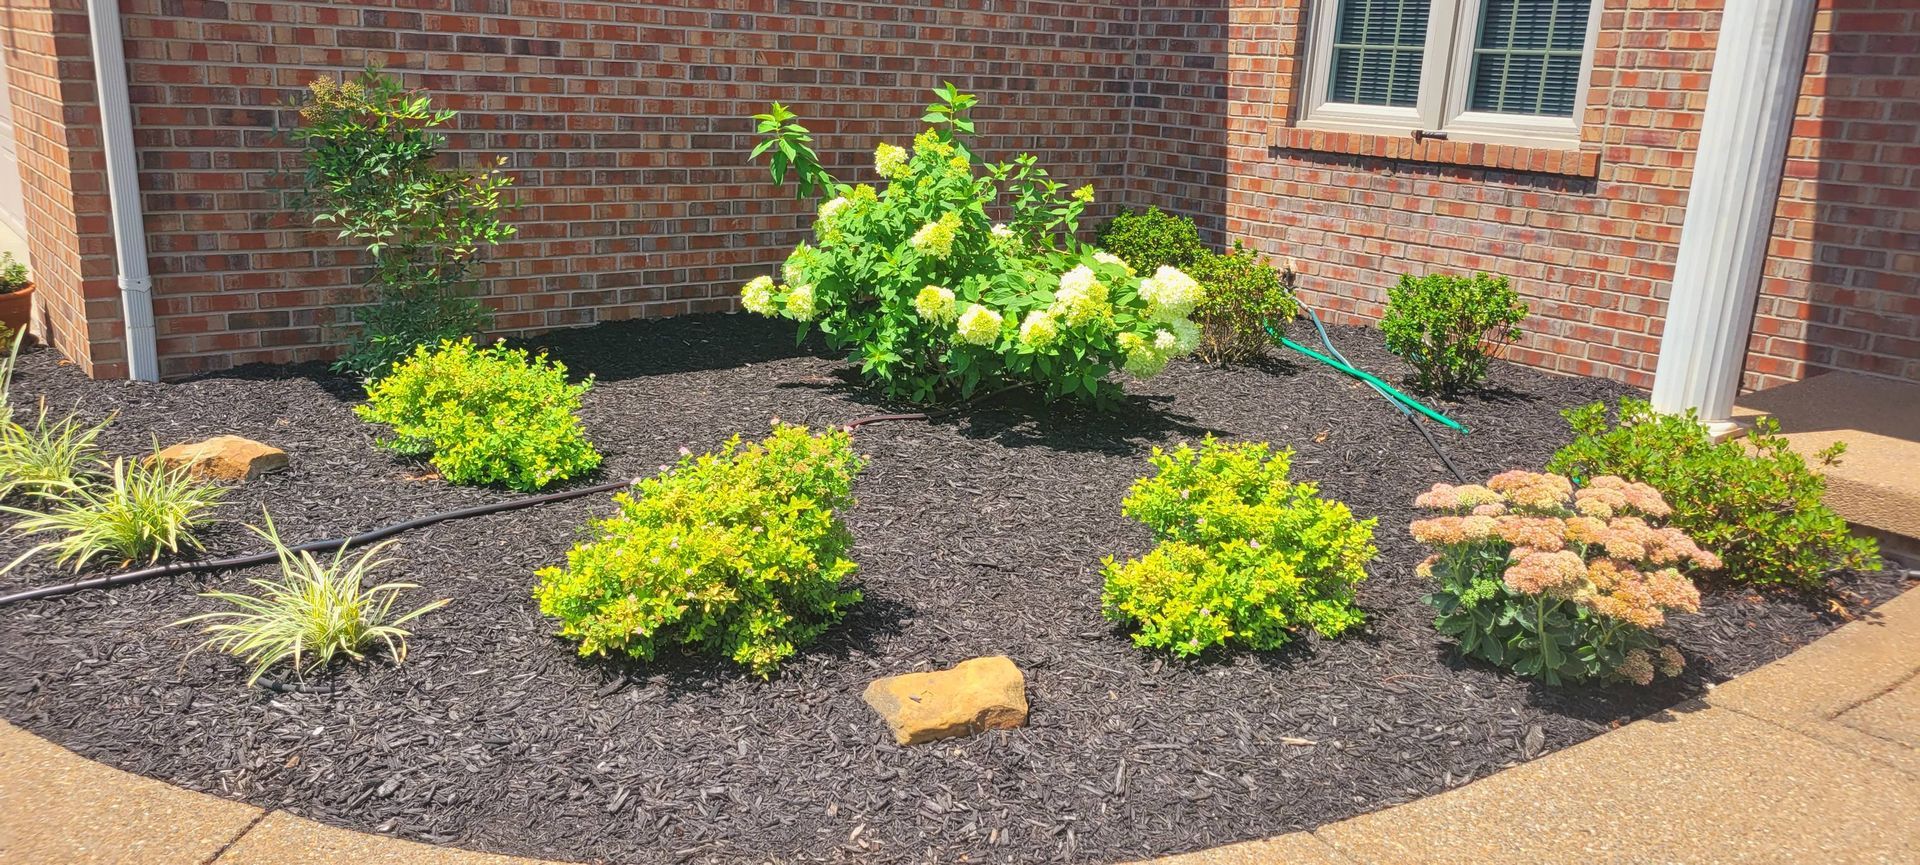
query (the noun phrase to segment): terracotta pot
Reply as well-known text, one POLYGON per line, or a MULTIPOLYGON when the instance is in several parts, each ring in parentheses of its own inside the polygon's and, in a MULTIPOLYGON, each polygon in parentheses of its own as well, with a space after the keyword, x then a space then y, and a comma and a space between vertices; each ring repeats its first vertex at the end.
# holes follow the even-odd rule
POLYGON ((18 332, 26 329, 30 324, 32 309, 32 297, 35 286, 30 282, 26 287, 18 291, 0 295, 0 322, 13 331, 18 332))

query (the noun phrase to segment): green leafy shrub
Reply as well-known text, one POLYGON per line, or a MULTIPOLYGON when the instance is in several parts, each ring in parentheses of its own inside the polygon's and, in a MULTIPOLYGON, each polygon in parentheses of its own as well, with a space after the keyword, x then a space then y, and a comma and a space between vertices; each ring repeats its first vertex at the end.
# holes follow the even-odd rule
POLYGON ((1192 219, 1167 213, 1151 206, 1144 211, 1129 211, 1118 214, 1098 231, 1096 242, 1099 247, 1119 257, 1138 272, 1151 273, 1163 265, 1184 269, 1197 266, 1212 253, 1203 242, 1192 219))
POLYGON ((251 579, 259 595, 218 591, 202 593, 202 597, 226 603, 235 609, 201 614, 177 621, 174 626, 210 621, 203 631, 210 635, 202 646, 239 656, 252 666, 249 684, 255 683, 272 667, 285 663, 298 675, 324 668, 341 655, 359 662, 376 641, 385 646, 396 664, 405 662, 409 632, 400 626, 449 603, 450 599, 437 600, 406 613, 396 615, 395 606, 402 591, 418 587, 410 583, 366 584, 370 573, 388 563, 378 556, 395 541, 380 542, 349 559, 344 545, 325 564, 308 551, 293 552, 284 544, 268 515, 265 528, 248 527, 269 542, 278 555, 281 572, 278 580, 251 579))
MULTIPOLYGON (((1674 508, 1672 523, 1718 553, 1726 562, 1725 578, 1733 582, 1809 590, 1823 587, 1834 569, 1877 570, 1882 566, 1875 541, 1852 536, 1844 519, 1822 503, 1826 483, 1789 445, 1773 418, 1761 419, 1747 437, 1716 443, 1694 413, 1662 416, 1645 401, 1628 398, 1620 401, 1617 424, 1609 426, 1607 407, 1601 402, 1564 412, 1577 438, 1554 454, 1549 469, 1576 477, 1615 475, 1654 486, 1674 508)), ((1838 442, 1817 457, 1825 465, 1837 460, 1845 446, 1838 442)))
POLYGON ((53 553, 56 564, 71 564, 76 571, 102 556, 115 556, 120 564, 157 561, 162 554, 177 554, 182 548, 201 549, 196 532, 212 521, 212 511, 225 495, 222 489, 192 476, 187 465, 168 466, 154 457, 141 460, 116 459, 107 469, 105 479, 83 477, 55 485, 44 492, 49 510, 41 511, 4 505, 0 510, 22 517, 12 529, 24 535, 53 534, 58 536, 28 550, 6 567, 8 571, 41 552, 53 553))
POLYGON ((841 584, 857 567, 847 556, 853 538, 836 512, 852 505, 851 484, 863 465, 848 434, 837 430, 810 436, 804 427, 777 425, 770 439, 743 447, 737 435, 716 454, 683 457, 676 466, 616 497, 619 515, 590 524, 589 538, 569 551, 566 566, 541 569, 534 595, 543 613, 560 619, 562 635, 579 641, 581 655, 621 653, 651 661, 663 645, 682 645, 728 657, 760 676, 769 676, 786 657, 821 634, 861 597, 841 584))
POLYGON ((1266 325, 1280 326, 1298 314, 1299 304, 1294 292, 1293 270, 1276 268, 1265 257, 1236 241, 1232 250, 1222 254, 1206 253, 1197 260, 1193 272, 1202 287, 1203 296, 1192 317, 1200 325, 1202 334, 1197 357, 1212 363, 1244 362, 1262 356, 1273 341, 1266 325))
POLYGON ((386 376, 369 384, 369 401, 355 410, 364 420, 389 426, 394 434, 379 444, 401 454, 428 455, 443 479, 456 484, 498 484, 520 491, 533 490, 592 471, 602 459, 587 439, 577 416, 582 396, 592 387, 592 378, 569 385, 564 364, 501 345, 479 348, 466 338, 418 347, 386 376))
POLYGON ((1320 498, 1315 483, 1288 481, 1291 450, 1273 451, 1268 443, 1223 444, 1209 437, 1197 452, 1185 443, 1170 452, 1155 448, 1151 461, 1158 474, 1135 481, 1122 512, 1150 528, 1159 544, 1146 556, 1121 563, 1110 557, 1104 563, 1103 611, 1110 620, 1135 626, 1134 644, 1190 657, 1212 646, 1231 642, 1255 649, 1275 649, 1303 627, 1332 638, 1364 620, 1353 594, 1376 550, 1372 544, 1373 519, 1356 520, 1344 504, 1320 498))
POLYGON ((30 273, 25 263, 18 261, 11 252, 0 252, 0 294, 8 294, 23 290, 31 285, 30 273))
POLYGON ((1117 368, 1144 379, 1198 346, 1198 327, 1186 316, 1200 298, 1199 284, 1172 265, 1137 273, 1121 259, 1075 241, 1080 216, 1095 194, 1090 184, 1068 193, 1029 154, 979 170, 964 138, 974 130, 968 113, 976 100, 948 85, 926 112, 927 129, 906 148, 884 143, 876 149, 875 168, 885 187, 837 183, 817 162, 807 132, 782 105, 756 117, 766 138, 753 155, 769 154, 776 183, 793 174, 803 195, 823 189, 813 244, 801 243, 786 260, 778 282, 770 275, 757 276, 741 289, 742 306, 751 313, 794 319, 802 335, 816 328, 832 348, 848 351, 865 377, 891 397, 919 403, 964 398, 982 386, 1035 385, 1047 398, 1072 397, 1109 405, 1119 390, 1106 376, 1117 368), (1009 215, 1006 223, 992 224, 987 209, 1003 204, 1009 215))
POLYGON ((1493 477, 1484 485, 1437 485, 1416 499, 1415 505, 1444 515, 1414 521, 1409 529, 1416 540, 1440 549, 1416 570, 1441 585, 1424 600, 1438 610, 1437 630, 1458 640, 1461 652, 1553 684, 1599 680, 1649 684, 1656 674, 1677 676, 1685 664, 1678 650, 1661 642, 1654 632, 1671 613, 1697 613, 1700 595, 1681 567, 1718 568, 1722 563, 1679 529, 1660 525, 1671 510, 1655 488, 1612 476, 1593 477, 1577 493, 1567 476, 1512 470, 1493 477))
POLYGON ((338 229, 338 238, 363 245, 374 260, 370 283, 375 302, 358 310, 361 327, 336 368, 364 376, 378 376, 416 347, 475 333, 487 325, 488 309, 474 296, 473 275, 481 249, 511 237, 515 230, 499 218, 512 180, 498 168, 471 170, 440 165, 445 139, 434 130, 455 120, 455 111, 433 108, 429 96, 406 90, 397 78, 370 69, 356 80, 315 79, 299 109, 302 122, 290 135, 306 156, 301 206, 314 208, 313 224, 338 229))
POLYGON ((1528 310, 1504 278, 1481 273, 1467 276, 1439 273, 1416 277, 1405 274, 1389 292, 1388 304, 1381 326, 1387 348, 1414 367, 1417 388, 1450 395, 1485 380, 1490 360, 1506 344, 1519 336, 1518 324, 1525 319, 1528 310))

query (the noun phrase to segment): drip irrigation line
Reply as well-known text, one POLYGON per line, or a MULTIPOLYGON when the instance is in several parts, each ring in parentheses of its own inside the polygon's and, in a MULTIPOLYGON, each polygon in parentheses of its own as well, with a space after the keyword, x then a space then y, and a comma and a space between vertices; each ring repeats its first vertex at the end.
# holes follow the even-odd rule
POLYGON ((1465 427, 1415 401, 1371 375, 1356 368, 1332 342, 1323 324, 1312 308, 1302 304, 1301 308, 1306 311, 1322 343, 1332 358, 1311 351, 1281 336, 1270 324, 1266 325, 1268 332, 1286 346, 1302 352, 1361 380, 1387 400, 1426 441, 1451 475, 1460 483, 1468 483, 1467 478, 1451 460, 1429 431, 1414 414, 1412 409, 1418 409, 1423 413, 1444 423, 1465 435, 1469 433, 1465 427))
MULTIPOLYGON (((608 482, 586 487, 480 505, 423 516, 345 537, 310 541, 288 548, 292 552, 327 553, 346 547, 364 546, 407 531, 449 521, 511 511, 626 489, 641 482, 643 478, 608 482)), ((212 560, 185 561, 25 590, 0 597, 0 606, 66 595, 90 589, 105 589, 161 577, 242 569, 278 561, 279 553, 270 551, 212 560)), ((886 421, 931 420, 949 415, 1023 386, 1014 385, 937 412, 869 415, 849 422, 839 427, 849 433, 863 426, 886 421)))

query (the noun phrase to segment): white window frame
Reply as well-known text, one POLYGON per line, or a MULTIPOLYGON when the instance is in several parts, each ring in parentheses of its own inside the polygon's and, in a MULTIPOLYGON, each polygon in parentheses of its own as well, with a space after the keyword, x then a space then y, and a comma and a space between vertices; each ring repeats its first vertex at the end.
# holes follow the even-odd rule
POLYGON ((1563 149, 1579 148, 1604 0, 1591 0, 1574 109, 1569 118, 1469 111, 1466 107, 1475 47, 1485 0, 1431 0, 1428 29, 1416 105, 1411 107, 1364 105, 1328 101, 1338 0, 1309 0, 1308 29, 1303 66, 1306 70, 1299 128, 1328 131, 1402 135, 1441 133, 1446 140, 1563 149))

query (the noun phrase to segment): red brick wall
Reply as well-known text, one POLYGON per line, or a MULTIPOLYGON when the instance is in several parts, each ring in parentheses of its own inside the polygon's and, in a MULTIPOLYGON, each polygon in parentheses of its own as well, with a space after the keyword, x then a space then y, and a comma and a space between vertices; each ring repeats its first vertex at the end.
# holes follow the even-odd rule
POLYGON ((94 375, 124 378, 126 371, 104 170, 92 90, 93 77, 83 0, 22 0, 0 8, 0 50, 4 50, 35 289, 35 332, 94 375))
MULTIPOLYGON (((983 148, 991 157, 1032 149, 1068 181, 1100 180, 1106 205, 1152 203, 1195 216, 1217 242, 1234 236, 1301 263, 1308 300, 1340 321, 1377 318, 1386 286, 1403 271, 1483 269, 1512 276, 1537 313, 1515 358, 1563 371, 1650 382, 1721 0, 1606 0, 1582 151, 1563 153, 1292 130, 1302 0, 1105 0, 1076 4, 990 0, 893 2, 461 0, 423 11, 357 3, 125 0, 125 29, 164 373, 172 377, 244 363, 330 356, 358 291, 360 257, 286 214, 285 175, 299 164, 275 133, 294 119, 284 104, 313 78, 379 62, 464 112, 452 144, 469 161, 504 154, 520 186, 519 238, 494 253, 486 279, 502 332, 527 332, 634 316, 731 307, 734 287, 778 258, 799 236, 799 206, 775 193, 743 158, 753 136, 746 116, 777 98, 799 109, 844 177, 864 178, 872 144, 912 134, 928 87, 948 79, 983 96, 983 148)), ((1823 0, 1747 374, 1755 387, 1840 367, 1920 380, 1920 220, 1920 14, 1909 0, 1823 0)), ((123 375, 81 0, 32 0, 13 9, 8 48, 50 335, 97 375, 123 375)))
MULTIPOLYGON (((1137 106, 1131 198, 1193 215, 1217 238, 1239 237, 1301 264, 1307 300, 1342 321, 1377 320, 1387 287, 1404 271, 1485 270, 1510 276, 1536 313, 1514 357, 1547 368, 1650 385, 1717 31, 1719 0, 1607 0, 1602 18, 1581 154, 1304 132, 1292 128, 1303 0, 1212 0, 1199 9, 1143 9, 1135 74, 1137 106)), ((1768 386, 1836 367, 1920 380, 1920 37, 1920 15, 1909 0, 1823 0, 1745 380, 1749 387, 1768 386)))
POLYGON ((326 356, 343 303, 355 300, 358 258, 284 216, 279 173, 298 164, 272 131, 294 119, 282 106, 309 80, 378 62, 463 112, 451 145, 471 158, 505 155, 519 188, 518 239, 497 248, 487 272, 500 331, 519 332, 731 306, 739 284, 777 260, 801 237, 790 192, 776 193, 745 156, 754 140, 749 116, 777 98, 801 113, 845 179, 869 178, 873 144, 912 135, 931 88, 948 79, 981 97, 982 150, 991 157, 1031 149, 1071 181, 1124 176, 1128 108, 1125 2, 908 2, 462 0, 435 11, 402 11, 371 3, 127 0, 125 21, 164 373, 179 375, 240 363, 326 356))

